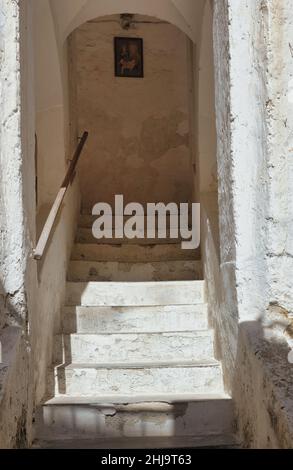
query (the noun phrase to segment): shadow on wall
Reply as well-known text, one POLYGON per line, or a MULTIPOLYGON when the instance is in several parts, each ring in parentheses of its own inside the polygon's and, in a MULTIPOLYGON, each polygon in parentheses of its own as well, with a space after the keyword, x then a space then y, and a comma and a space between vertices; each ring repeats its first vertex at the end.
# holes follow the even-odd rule
POLYGON ((293 400, 292 396, 293 384, 293 364, 289 363, 288 356, 290 348, 284 334, 288 321, 280 318, 265 326, 262 321, 245 322, 239 325, 235 371, 232 389, 232 396, 236 402, 237 414, 236 412, 237 431, 245 448, 292 448, 293 442, 293 400))
POLYGON ((291 448, 293 444, 293 401, 291 397, 293 388, 293 365, 288 362, 289 343, 292 337, 292 323, 287 312, 279 307, 272 305, 257 320, 240 323, 237 310, 238 301, 236 291, 232 286, 236 286, 235 271, 231 262, 220 262, 220 252, 219 231, 217 226, 216 195, 210 196, 202 199, 202 239, 203 263, 208 293, 210 326, 215 330, 215 351, 217 359, 222 360, 225 386, 234 399, 236 414, 237 432, 244 447, 249 448, 291 448))
MULTIPOLYGON (((0 361, 0 449, 11 448, 19 449, 29 447, 31 438, 33 399, 33 394, 30 388, 32 371, 30 367, 30 348, 29 350, 25 329, 19 326, 7 326, 7 321, 0 331, 0 338, 2 353, 2 357, 0 361)), ((9 295, 6 295, 1 285, 1 297, 5 299, 1 307, 2 320, 8 312, 10 325, 12 323, 11 319, 16 319, 15 324, 21 324, 18 320, 18 315, 14 307, 9 301, 9 295)))

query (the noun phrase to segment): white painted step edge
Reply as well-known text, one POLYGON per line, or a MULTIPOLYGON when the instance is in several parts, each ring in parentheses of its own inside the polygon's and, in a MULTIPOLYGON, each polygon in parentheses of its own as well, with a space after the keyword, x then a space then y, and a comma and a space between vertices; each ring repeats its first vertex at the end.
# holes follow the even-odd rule
POLYGON ((162 332, 200 331, 208 329, 208 308, 207 304, 200 304, 196 305, 185 305, 153 307, 109 307, 105 306, 99 307, 82 307, 76 306, 68 307, 64 307, 62 314, 62 332, 65 334, 80 333, 133 333, 139 332, 144 333, 152 333, 156 331, 162 332))
POLYGON ((134 395, 125 395, 121 396, 111 395, 83 396, 78 396, 60 395, 45 401, 42 406, 61 405, 75 405, 75 404, 99 406, 110 405, 110 406, 121 405, 136 405, 140 406, 156 404, 160 405, 176 403, 209 401, 216 400, 232 400, 231 396, 225 393, 211 394, 184 394, 151 394, 132 396, 134 395))
POLYGON ((177 437, 143 437, 131 438, 127 437, 91 439, 81 437, 77 439, 62 436, 62 438, 53 440, 39 439, 34 442, 33 449, 103 449, 101 450, 110 449, 128 449, 183 449, 187 448, 202 449, 239 449, 241 446, 232 433, 222 434, 209 434, 202 437, 191 436, 177 437))
POLYGON ((171 436, 206 436, 207 434, 232 432, 233 426, 233 405, 232 400, 206 400, 182 401, 170 403, 156 402, 121 404, 62 404, 51 404, 40 409, 37 417, 40 436, 55 439, 62 436, 94 436, 98 438, 109 437, 136 437, 145 436, 154 437, 171 436))
POLYGON ((56 372, 60 369, 85 369, 108 370, 120 369, 129 370, 138 369, 140 370, 145 368, 149 369, 182 368, 199 368, 212 367, 219 368, 221 367, 221 363, 215 359, 212 358, 204 360, 179 360, 157 361, 149 361, 131 362, 127 363, 123 362, 111 362, 95 364, 96 363, 67 363, 53 364, 53 368, 56 372))

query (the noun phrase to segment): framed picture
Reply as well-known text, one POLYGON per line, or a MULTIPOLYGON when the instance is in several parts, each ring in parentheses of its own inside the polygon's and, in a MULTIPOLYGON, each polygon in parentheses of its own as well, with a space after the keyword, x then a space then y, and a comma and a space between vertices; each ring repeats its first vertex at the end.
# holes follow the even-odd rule
POLYGON ((115 77, 144 78, 143 46, 143 39, 139 38, 116 37, 114 38, 115 58, 115 77))

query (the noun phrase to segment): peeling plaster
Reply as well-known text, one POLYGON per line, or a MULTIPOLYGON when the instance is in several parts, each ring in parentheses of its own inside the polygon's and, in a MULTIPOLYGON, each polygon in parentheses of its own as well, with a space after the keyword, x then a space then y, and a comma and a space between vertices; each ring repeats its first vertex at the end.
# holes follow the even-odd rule
POLYGON ((206 211, 206 249, 205 271, 208 283, 211 317, 215 327, 218 353, 223 362, 225 382, 235 401, 239 434, 245 446, 255 448, 292 447, 292 400, 288 398, 292 389, 292 367, 288 362, 289 345, 291 340, 292 283, 291 231, 292 225, 292 203, 291 164, 288 158, 292 142, 291 110, 288 105, 287 89, 288 76, 292 76, 293 62, 288 44, 292 31, 292 1, 262 1, 261 8, 252 0, 233 2, 214 0, 214 39, 216 83, 220 225, 220 254, 218 254, 208 225, 213 218, 213 212, 206 211))
POLYGON ((86 128, 90 133, 89 143, 80 165, 82 199, 84 209, 91 211, 93 205, 98 201, 112 203, 114 194, 124 194, 126 202, 136 201, 144 204, 150 201, 150 193, 153 201, 173 202, 184 202, 190 200, 192 188, 190 153, 187 62, 187 37, 174 26, 167 24, 139 24, 131 35, 144 38, 145 78, 136 80, 114 77, 114 68, 113 36, 121 35, 121 28, 115 23, 91 22, 80 27, 71 38, 71 56, 76 69, 77 83, 77 107, 79 118, 79 132, 86 128))

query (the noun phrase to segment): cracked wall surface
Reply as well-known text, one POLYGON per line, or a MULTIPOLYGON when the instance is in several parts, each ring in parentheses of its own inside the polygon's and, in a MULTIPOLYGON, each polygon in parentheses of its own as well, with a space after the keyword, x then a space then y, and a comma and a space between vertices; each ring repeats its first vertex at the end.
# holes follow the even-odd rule
POLYGON ((270 194, 269 201, 269 208, 267 216, 268 235, 267 250, 267 265, 269 270, 270 304, 283 308, 293 317, 293 285, 292 281, 293 263, 293 192, 292 188, 293 172, 293 102, 292 94, 293 86, 293 21, 292 14, 293 0, 268 0, 266 4, 268 20, 268 58, 267 91, 268 95, 266 104, 268 117, 268 186, 270 194))
POLYGON ((31 376, 29 338, 29 320, 33 307, 30 252, 31 246, 30 240, 34 233, 32 195, 31 191, 32 163, 29 157, 30 147, 30 126, 23 127, 23 116, 31 110, 31 87, 21 94, 21 85, 31 74, 27 63, 22 62, 22 51, 26 48, 27 38, 24 26, 29 24, 29 16, 25 4, 12 0, 1 0, 0 5, 0 164, 0 224, 1 230, 0 247, 0 327, 3 356, 0 402, 0 448, 22 446, 26 446, 30 439, 32 409, 31 376), (9 336, 10 329, 15 327, 16 335, 9 336))
POLYGON ((217 349, 223 364, 226 385, 235 400, 238 431, 246 447, 287 447, 292 445, 292 399, 289 398, 292 390, 292 366, 287 359, 292 343, 290 329, 292 306, 292 258, 291 254, 292 226, 292 166, 291 162, 292 136, 292 106, 290 102, 290 82, 293 71, 293 61, 290 43, 292 36, 292 0, 258 2, 254 0, 238 1, 214 0, 214 37, 216 92, 220 226, 220 253, 217 252, 208 217, 206 223, 206 250, 205 271, 208 283, 211 317, 216 330, 217 349))
MULTIPOLYGON (((34 1, 0 0, 0 168, 0 331, 3 355, 3 363, 0 367, 1 384, 0 403, 0 448, 23 447, 29 446, 32 440, 34 408, 43 397, 46 386, 47 365, 51 362, 54 327, 58 328, 58 320, 65 290, 67 263, 71 248, 79 204, 77 181, 72 187, 63 208, 63 218, 56 224, 53 240, 42 264, 37 271, 37 264, 33 259, 33 249, 36 245, 35 145, 35 93, 34 82, 33 11, 34 1), (17 335, 8 335, 12 328, 16 328, 17 335)), ((63 177, 58 172, 57 179, 63 177)))
POLYGON ((18 15, 18 6, 16 1, 9 2, 2 0, 0 6, 0 46, 1 50, 0 87, 1 124, 0 131, 0 163, 1 167, 0 178, 0 195, 1 207, 0 214, 1 240, 0 263, 1 268, 0 275, 0 327, 4 326, 8 317, 13 318, 21 325, 26 318, 27 313, 25 307, 23 283, 26 269, 27 251, 24 242, 26 236, 25 232, 24 215, 22 204, 22 155, 20 143, 21 133, 20 94, 20 75, 18 59, 20 47, 19 42, 19 24, 15 22, 14 17, 18 15), (17 316, 13 315, 14 305, 17 310, 17 316), (6 184, 9 179, 10 185, 6 184))
MULTIPOLYGON (((187 37, 173 25, 159 23, 154 19, 152 24, 139 23, 132 31, 125 32, 120 28, 118 15, 90 22, 80 27, 71 37, 71 58, 77 79, 77 96, 76 111, 78 115, 79 134, 86 128, 90 135, 88 146, 80 164, 80 174, 83 208, 91 210, 94 204, 101 201, 112 203, 115 194, 124 194, 126 202, 136 201, 144 204, 151 201, 181 202, 190 200, 192 187, 189 136, 187 57, 187 37), (143 37, 144 41, 144 61, 145 77, 140 79, 114 77, 114 53, 113 40, 115 36, 143 37)), ((137 16, 138 20, 142 21, 151 19, 137 16)))

